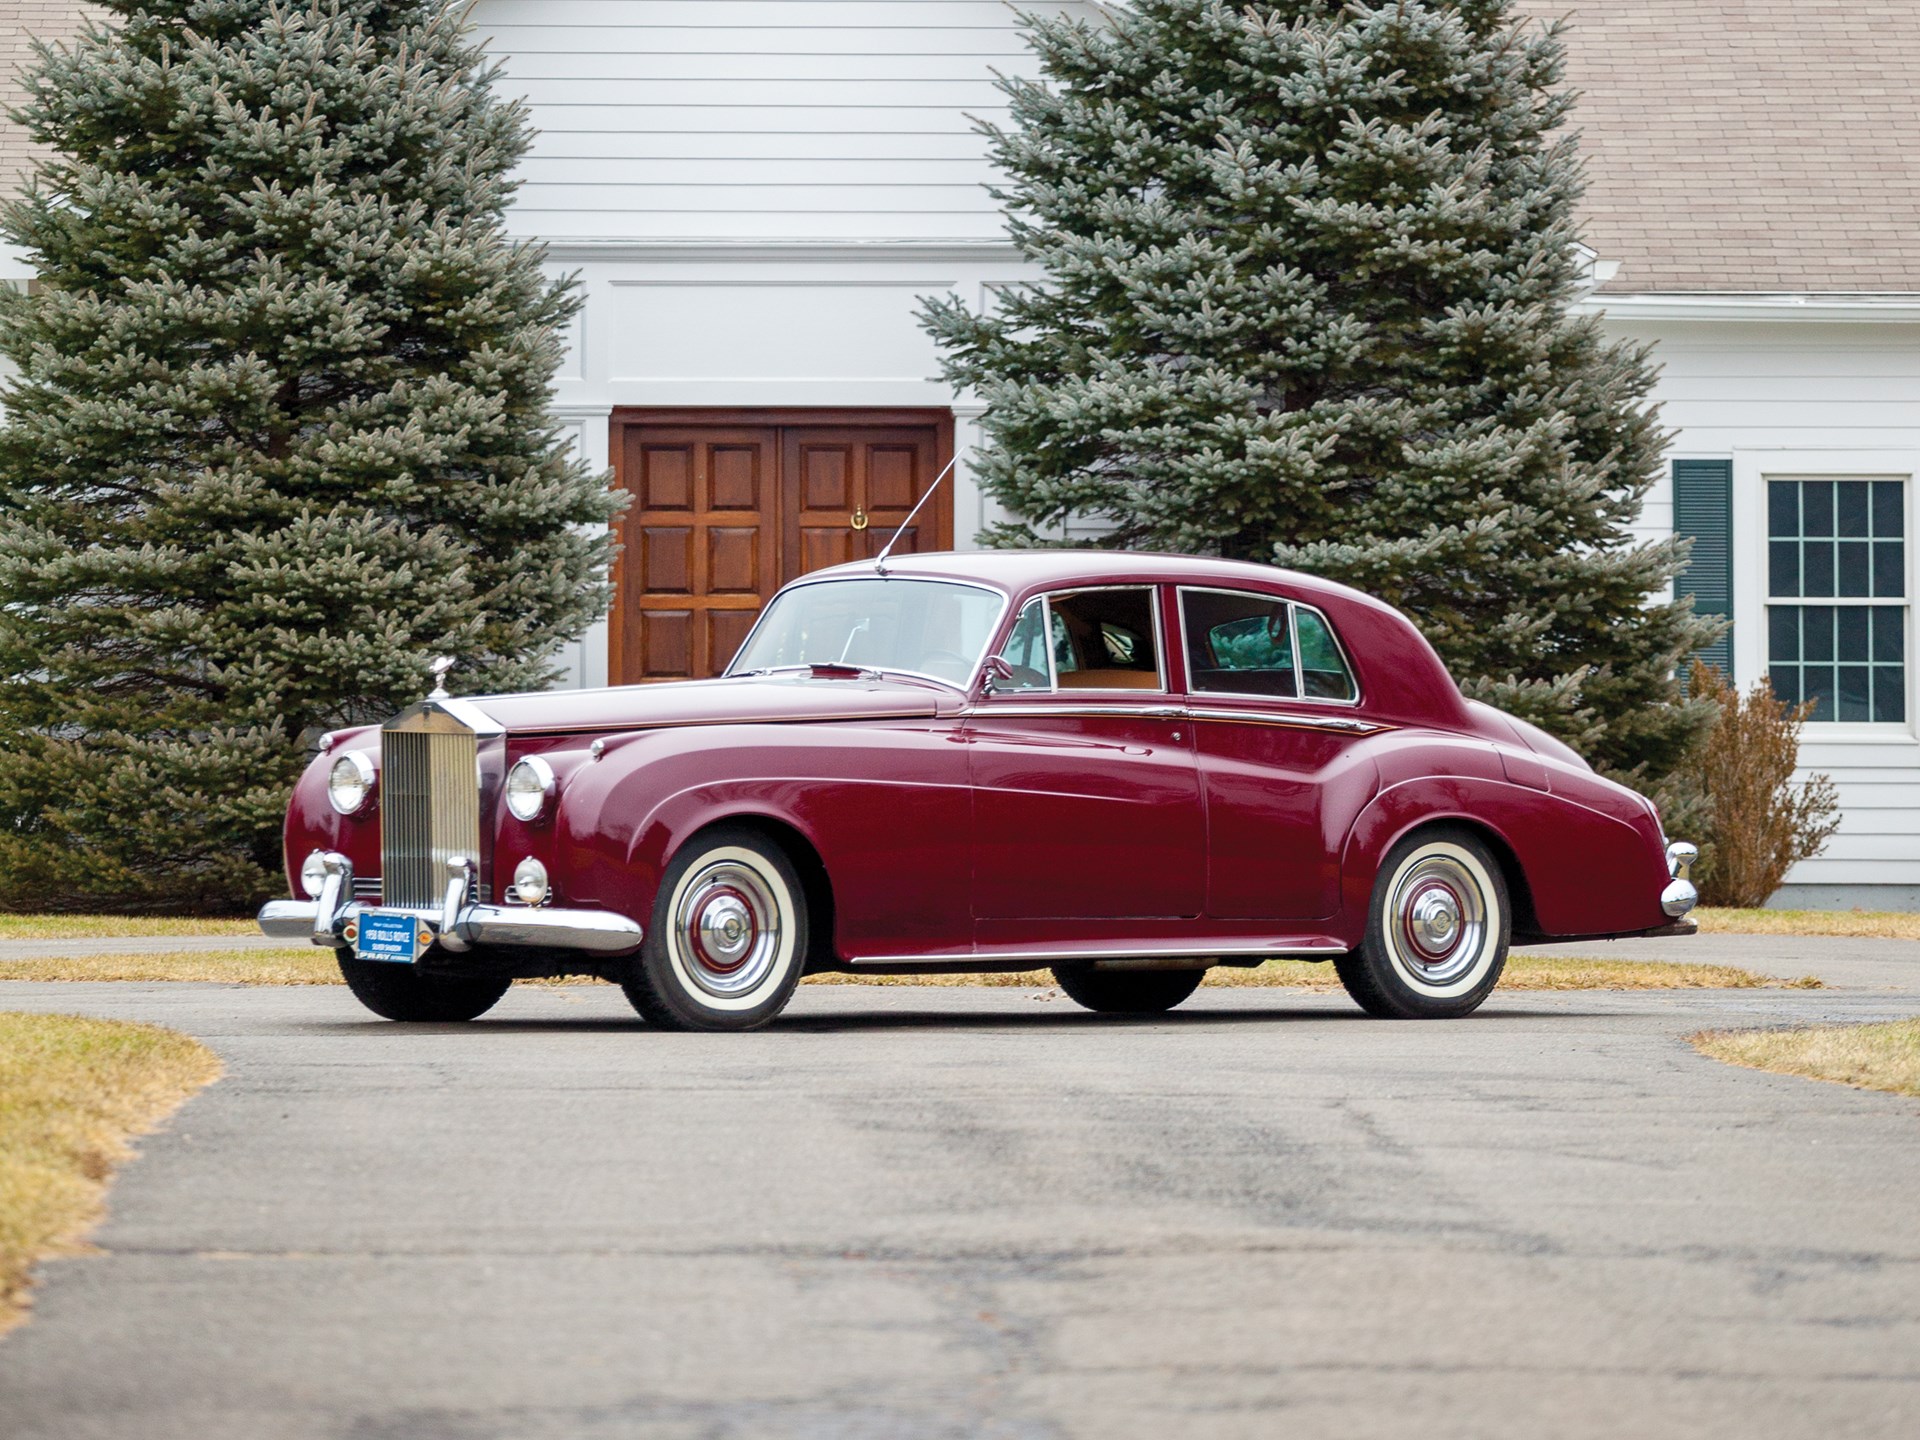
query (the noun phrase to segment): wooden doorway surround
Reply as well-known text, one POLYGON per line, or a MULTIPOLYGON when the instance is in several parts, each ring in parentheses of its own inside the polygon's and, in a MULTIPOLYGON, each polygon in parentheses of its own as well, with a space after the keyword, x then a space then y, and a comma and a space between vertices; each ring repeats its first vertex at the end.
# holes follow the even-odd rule
MULTIPOLYGON (((615 593, 610 618, 610 680, 615 684, 707 677, 724 670, 770 596, 784 583, 812 570, 876 555, 953 456, 952 413, 929 409, 619 409, 611 415, 611 448, 617 485, 633 497, 616 525, 615 593)), ((951 477, 896 545, 896 553, 952 548, 951 477)))

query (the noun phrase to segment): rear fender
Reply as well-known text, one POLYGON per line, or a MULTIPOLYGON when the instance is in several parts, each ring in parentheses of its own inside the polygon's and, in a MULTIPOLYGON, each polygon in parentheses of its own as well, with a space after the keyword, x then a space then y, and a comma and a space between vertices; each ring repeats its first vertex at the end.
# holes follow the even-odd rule
POLYGON ((1349 836, 1342 868, 1345 901, 1350 913, 1366 915, 1380 868, 1391 849, 1414 830, 1435 823, 1453 822, 1481 831, 1499 842, 1516 862, 1534 920, 1541 935, 1590 935, 1641 931, 1667 923, 1657 900, 1667 877, 1657 849, 1636 826, 1568 799, 1484 776, 1431 776, 1407 780, 1383 790, 1360 816, 1349 836))

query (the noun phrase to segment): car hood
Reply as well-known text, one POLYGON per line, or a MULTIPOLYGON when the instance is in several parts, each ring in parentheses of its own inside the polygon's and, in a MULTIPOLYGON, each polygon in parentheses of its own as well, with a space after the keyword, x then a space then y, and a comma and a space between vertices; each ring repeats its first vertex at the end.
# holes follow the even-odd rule
POLYGON ((737 724, 917 718, 957 712, 964 702, 961 693, 911 681, 865 678, 817 678, 802 675, 734 678, 628 686, 586 691, 554 691, 463 698, 465 702, 514 734, 605 732, 702 724, 737 724))

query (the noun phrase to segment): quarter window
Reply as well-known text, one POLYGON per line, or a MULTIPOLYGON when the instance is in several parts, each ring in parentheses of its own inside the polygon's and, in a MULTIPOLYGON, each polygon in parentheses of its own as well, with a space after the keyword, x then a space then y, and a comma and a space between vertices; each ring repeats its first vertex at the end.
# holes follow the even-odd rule
POLYGON ((1198 693, 1254 694, 1283 698, 1302 697, 1347 701, 1358 698, 1354 678, 1325 617, 1313 609, 1271 597, 1238 592, 1183 590, 1180 596, 1191 691, 1198 693))
POLYGON ((1789 703, 1813 700, 1812 722, 1902 722, 1906 719, 1907 571, 1905 551, 1905 481, 1858 479, 1772 479, 1768 480, 1768 670, 1776 694, 1789 703))

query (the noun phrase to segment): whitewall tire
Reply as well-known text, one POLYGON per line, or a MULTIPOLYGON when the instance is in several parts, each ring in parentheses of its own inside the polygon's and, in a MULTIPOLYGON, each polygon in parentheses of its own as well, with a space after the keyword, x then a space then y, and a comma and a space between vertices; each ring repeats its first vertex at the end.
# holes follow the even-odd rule
POLYGON ((1470 830, 1450 825, 1421 830, 1394 846, 1377 874, 1363 945, 1335 962, 1341 979, 1352 998, 1370 1014, 1390 1018, 1450 1018, 1472 1013, 1495 987, 1503 970, 1511 935, 1511 905, 1502 869, 1484 842, 1470 830))
POLYGON ((769 1023, 787 1003, 805 967, 809 928, 806 892, 790 860, 777 844, 751 829, 719 827, 692 838, 664 874, 642 951, 630 962, 623 984, 631 1003, 649 1022, 671 1029, 746 1030, 769 1023))

